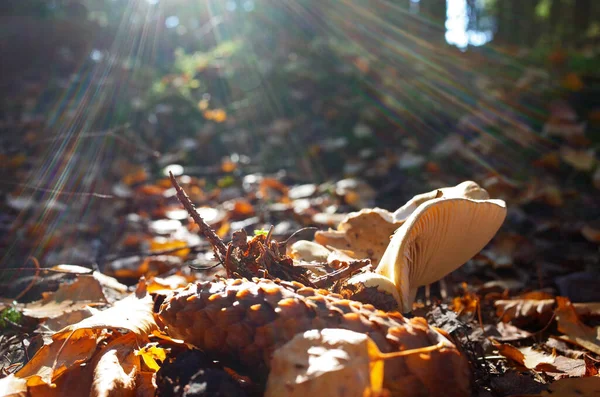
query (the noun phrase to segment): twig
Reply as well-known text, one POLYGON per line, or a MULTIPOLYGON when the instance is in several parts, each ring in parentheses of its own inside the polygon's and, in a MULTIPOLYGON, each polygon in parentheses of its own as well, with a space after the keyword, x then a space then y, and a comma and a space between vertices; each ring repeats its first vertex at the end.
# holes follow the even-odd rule
POLYGON ((365 259, 363 260, 359 260, 353 261, 348 263, 348 266, 323 276, 316 278, 313 282, 314 285, 319 288, 325 288, 333 284, 334 282, 349 276, 354 272, 366 266, 371 264, 371 260, 365 259))
POLYGON ((24 288, 22 292, 17 295, 18 296, 13 299, 17 301, 25 295, 35 284, 39 276, 40 270, 40 266, 38 261, 35 257, 31 256, 28 259, 32 261, 34 263, 36 270, 35 274, 30 283, 24 288))
POLYGON ((286 246, 290 239, 294 238, 297 235, 302 232, 307 231, 313 230, 316 231, 319 229, 315 227, 305 227, 298 230, 293 233, 285 240, 281 242, 277 242, 280 247, 286 246))
POLYGON ((195 208, 188 196, 178 183, 173 174, 169 172, 171 182, 177 192, 177 197, 188 213, 193 218, 195 222, 200 228, 200 233, 208 240, 212 247, 216 257, 222 263, 227 253, 227 247, 210 226, 206 223, 195 209, 195 208))
POLYGON ((0 180, 0 184, 5 185, 17 186, 22 188, 40 192, 45 193, 51 193, 56 195, 65 196, 88 197, 92 197, 104 199, 113 199, 117 197, 109 194, 104 194, 92 192, 87 192, 65 191, 58 189, 43 188, 39 187, 29 184, 19 182, 15 182, 3 180, 0 180))

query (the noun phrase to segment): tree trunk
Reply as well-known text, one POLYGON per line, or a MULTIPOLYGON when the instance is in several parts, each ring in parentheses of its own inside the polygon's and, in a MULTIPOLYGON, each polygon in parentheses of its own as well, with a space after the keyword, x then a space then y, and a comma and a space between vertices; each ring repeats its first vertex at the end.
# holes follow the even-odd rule
POLYGON ((591 21, 592 5, 592 0, 576 0, 573 9, 574 13, 573 14, 574 24, 573 35, 573 39, 576 40, 585 37, 586 34, 590 26, 591 21))
POLYGON ((512 24, 511 9, 511 5, 510 1, 505 0, 503 1, 497 1, 496 6, 497 17, 496 20, 497 26, 495 38, 495 41, 503 45, 508 44, 510 41, 511 29, 513 28, 512 24))
POLYGON ((553 43, 557 44, 561 44, 563 40, 563 24, 561 24, 561 20, 564 16, 562 14, 564 9, 564 5, 561 0, 552 0, 550 11, 549 20, 549 28, 548 33, 552 38, 553 43))
POLYGON ((442 44, 445 40, 445 36, 446 30, 445 25, 447 17, 447 7, 446 0, 420 0, 420 14, 426 18, 428 22, 427 27, 425 30, 428 39, 442 44))

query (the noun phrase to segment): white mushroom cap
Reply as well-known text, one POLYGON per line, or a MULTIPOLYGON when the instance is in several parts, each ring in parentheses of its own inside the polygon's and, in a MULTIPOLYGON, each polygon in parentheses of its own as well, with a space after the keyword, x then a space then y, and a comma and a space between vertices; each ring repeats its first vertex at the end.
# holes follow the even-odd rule
POLYGON ((435 282, 462 265, 482 249, 494 236, 504 221, 506 214, 505 201, 499 200, 465 198, 465 196, 445 198, 443 194, 456 195, 460 190, 474 196, 485 197, 488 193, 472 182, 466 182, 453 188, 442 190, 442 197, 425 200, 409 215, 405 222, 396 230, 375 272, 386 277, 395 283, 400 299, 400 306, 403 311, 411 311, 417 287, 435 282))
POLYGON ((419 206, 427 201, 438 198, 468 198, 476 200, 485 200, 489 199, 489 195, 487 191, 479 186, 478 184, 472 181, 465 181, 453 187, 440 188, 426 193, 420 194, 415 196, 404 205, 393 213, 393 220, 396 222, 406 220, 419 206))

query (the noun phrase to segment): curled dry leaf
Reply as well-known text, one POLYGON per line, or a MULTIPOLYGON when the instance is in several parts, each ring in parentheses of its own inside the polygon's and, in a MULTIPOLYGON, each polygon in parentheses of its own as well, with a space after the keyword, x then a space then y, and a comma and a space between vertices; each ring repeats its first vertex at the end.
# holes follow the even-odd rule
POLYGON ((319 231, 315 234, 315 241, 323 246, 328 246, 349 252, 354 259, 369 259, 374 263, 378 263, 389 243, 390 237, 393 233, 403 222, 393 222, 392 214, 388 211, 377 208, 372 209, 364 209, 358 212, 350 213, 338 226, 337 230, 319 231))
POLYGON ((136 377, 140 370, 140 358, 134 354, 134 349, 136 345, 136 336, 132 333, 128 333, 115 339, 102 349, 95 357, 90 364, 93 369, 93 378, 90 395, 92 397, 105 397, 119 395, 125 396, 134 394, 136 387, 136 377))
POLYGON ((573 343, 591 351, 596 354, 600 354, 600 326, 593 328, 586 325, 580 320, 574 307, 568 299, 564 297, 556 297, 557 307, 555 312, 558 325, 558 330, 564 334, 560 338, 566 341, 573 343))

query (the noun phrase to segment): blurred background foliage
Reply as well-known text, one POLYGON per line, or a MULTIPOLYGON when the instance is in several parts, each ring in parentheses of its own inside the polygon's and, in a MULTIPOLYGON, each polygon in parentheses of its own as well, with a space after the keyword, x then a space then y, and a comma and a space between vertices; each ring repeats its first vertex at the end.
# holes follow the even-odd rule
MULTIPOLYGON (((234 152, 264 170, 293 169, 306 179, 323 180, 332 176, 357 173, 348 163, 383 153, 406 151, 430 157, 430 148, 457 132, 464 141, 491 137, 502 148, 493 159, 476 152, 484 168, 516 177, 529 170, 529 163, 514 160, 539 156, 548 142, 523 143, 527 134, 539 135, 549 116, 548 98, 565 98, 572 102, 579 117, 586 121, 598 105, 598 66, 600 62, 600 5, 590 0, 284 0, 6 0, 0 5, 3 61, 0 67, 3 120, 36 120, 47 136, 60 135, 71 139, 51 151, 53 158, 68 151, 79 154, 72 161, 92 161, 60 169, 65 172, 107 168, 103 165, 125 152, 168 151, 175 147, 194 148, 171 160, 196 165, 211 165, 234 152), (126 125, 128 146, 90 134, 126 125), (507 134, 507 129, 517 130, 516 135, 507 134)), ((453 161, 449 166, 470 174, 472 165, 453 161)), ((38 171, 48 170, 50 160, 48 156, 38 164, 38 171)), ((78 178, 64 177, 72 186, 79 186, 78 178)), ((46 178, 44 184, 51 187, 54 182, 46 178)), ((4 125, 6 131, 15 126, 9 123, 4 125)))
MULTIPOLYGON (((103 229, 109 241, 124 227, 118 214, 127 214, 133 189, 155 189, 144 185, 164 177, 165 169, 177 169, 196 179, 208 206, 213 186, 222 189, 221 200, 240 194, 245 175, 274 174, 286 184, 360 178, 374 204, 393 210, 417 193, 473 178, 498 197, 507 191, 525 191, 526 202, 543 200, 547 214, 562 206, 573 190, 595 194, 600 187, 600 168, 597 154, 600 142, 600 2, 586 0, 5 0, 0 3, 0 171, 0 197, 8 209, 0 215, 0 229, 5 231, 3 264, 16 255, 18 267, 30 251, 35 257, 60 243, 74 250, 77 244, 101 253, 107 241, 91 244, 82 230, 94 237, 103 229)), ((572 218, 598 218, 600 207, 583 203, 586 196, 566 208, 572 218)), ((352 208, 368 205, 358 199, 352 208)))

